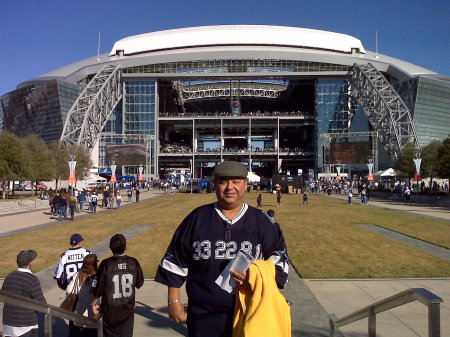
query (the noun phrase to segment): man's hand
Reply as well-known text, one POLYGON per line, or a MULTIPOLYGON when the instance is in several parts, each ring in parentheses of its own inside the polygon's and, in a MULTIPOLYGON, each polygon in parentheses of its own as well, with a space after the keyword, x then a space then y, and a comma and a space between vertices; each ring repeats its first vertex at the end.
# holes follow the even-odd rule
POLYGON ((184 308, 184 306, 183 302, 179 301, 178 302, 171 304, 168 305, 169 318, 173 321, 177 323, 181 323, 186 321, 187 319, 187 314, 184 308))
POLYGON ((236 283, 238 285, 232 290, 235 291, 236 291, 242 286, 246 283, 247 279, 247 271, 245 271, 242 273, 238 273, 238 272, 234 270, 230 270, 230 272, 231 276, 236 283))
POLYGON ((92 305, 92 308, 94 315, 99 315, 100 313, 100 309, 99 305, 95 304, 96 305, 92 305))

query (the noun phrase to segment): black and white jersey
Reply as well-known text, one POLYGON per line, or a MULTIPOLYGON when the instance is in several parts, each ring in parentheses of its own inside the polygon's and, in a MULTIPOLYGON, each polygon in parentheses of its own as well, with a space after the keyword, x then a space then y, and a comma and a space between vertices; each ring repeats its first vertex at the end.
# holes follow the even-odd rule
POLYGON ((189 214, 176 231, 165 255, 159 266, 155 280, 170 287, 179 287, 187 280, 186 288, 189 299, 188 308, 188 314, 201 315, 228 313, 233 309, 233 295, 226 292, 217 285, 215 281, 231 259, 235 256, 239 249, 245 250, 257 259, 272 259, 276 266, 276 278, 277 284, 281 289, 286 284, 288 272, 288 257, 284 239, 279 225, 265 213, 244 203, 242 208, 238 215, 232 220, 227 219, 218 208, 217 202, 199 207, 189 214))
POLYGON ((60 288, 65 289, 72 279, 82 266, 83 260, 86 255, 90 254, 90 251, 80 247, 81 248, 71 248, 61 255, 57 268, 56 268, 54 277, 57 281, 60 288))
POLYGON ((95 296, 101 298, 101 309, 105 323, 105 327, 113 336, 128 336, 133 330, 134 311, 136 288, 140 288, 144 282, 144 276, 140 264, 135 258, 124 255, 115 255, 102 261, 98 269, 97 276, 97 286, 94 290, 95 296))

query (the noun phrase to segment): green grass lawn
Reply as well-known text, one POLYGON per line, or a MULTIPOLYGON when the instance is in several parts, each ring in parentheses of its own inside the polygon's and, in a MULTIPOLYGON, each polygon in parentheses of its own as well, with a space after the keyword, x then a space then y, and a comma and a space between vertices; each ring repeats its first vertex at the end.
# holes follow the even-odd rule
MULTIPOLYGON (((397 278, 420 277, 450 277, 450 262, 430 255, 421 251, 360 228, 354 224, 375 224, 414 236, 450 248, 450 223, 443 222, 367 206, 347 205, 345 201, 314 195, 310 195, 310 206, 301 207, 301 195, 283 195, 281 208, 276 206, 276 195, 263 193, 264 212, 271 208, 276 212, 275 217, 282 227, 293 266, 303 278, 397 278)), ((129 207, 69 222, 60 223, 44 229, 0 239, 3 257, 0 263, 0 275, 4 276, 15 268, 15 256, 21 249, 36 249, 39 254, 34 270, 40 270, 58 261, 59 256, 68 246, 68 239, 73 232, 81 233, 86 239, 85 246, 91 245, 135 224, 149 223, 154 225, 142 234, 128 241, 128 254, 137 257, 141 263, 147 278, 152 278, 172 236, 177 226, 192 209, 198 206, 215 200, 215 194, 186 194, 178 193, 139 203, 129 207)), ((251 205, 256 206, 257 193, 247 194, 246 201, 251 205)))

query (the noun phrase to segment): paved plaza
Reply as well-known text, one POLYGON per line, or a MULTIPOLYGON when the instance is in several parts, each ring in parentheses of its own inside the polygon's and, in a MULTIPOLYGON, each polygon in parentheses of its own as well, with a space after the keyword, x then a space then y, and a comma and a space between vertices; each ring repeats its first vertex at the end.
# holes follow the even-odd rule
MULTIPOLYGON (((426 288, 445 300, 441 305, 441 336, 450 337, 450 279, 393 279, 335 280, 302 280, 291 267, 289 282, 283 293, 292 303, 292 328, 293 336, 323 337, 329 336, 328 315, 335 314, 338 318, 380 300, 410 288, 426 288)), ((143 287, 137 291, 137 301, 134 336, 153 336, 157 337, 186 336, 187 330, 184 324, 177 324, 170 321, 167 315, 167 288, 151 280, 146 280, 143 287)), ((427 323, 427 309, 422 303, 414 302, 377 315, 377 337, 401 336, 406 337, 428 336, 427 323)), ((0 238, 52 225, 59 222, 53 219, 47 209, 10 215, 0 216, 0 238)), ((450 221, 450 213, 448 209, 436 207, 422 206, 412 207, 388 201, 378 201, 371 199, 370 206, 354 206, 358 207, 382 207, 426 217, 431 217, 450 221)), ((50 304, 59 305, 63 300, 64 292, 57 287, 53 278, 55 264, 37 273, 42 285, 47 300, 50 304)), ((340 328, 344 336, 353 337, 367 336, 367 319, 340 328)), ((407 243, 421 250, 431 249, 428 253, 448 259, 448 248, 423 247, 419 241, 407 243)), ((109 237, 88 248, 103 257, 109 253, 108 247, 109 237)), ((148 228, 153 224, 142 224, 129 227, 123 232, 128 239, 139 234, 148 228)), ((161 196, 163 192, 157 190, 145 191, 141 194, 141 201, 161 196)), ((54 328, 54 336, 66 336, 66 325, 59 321, 54 328)), ((124 203, 126 207, 133 207, 134 203, 124 203)), ((183 291, 182 297, 185 303, 187 298, 183 291)), ((109 211, 100 207, 99 212, 109 211)), ((394 238, 401 241, 405 238, 400 237, 394 238)), ((335 336, 342 336, 339 331, 335 336)), ((385 233, 379 235, 390 235, 385 233)))

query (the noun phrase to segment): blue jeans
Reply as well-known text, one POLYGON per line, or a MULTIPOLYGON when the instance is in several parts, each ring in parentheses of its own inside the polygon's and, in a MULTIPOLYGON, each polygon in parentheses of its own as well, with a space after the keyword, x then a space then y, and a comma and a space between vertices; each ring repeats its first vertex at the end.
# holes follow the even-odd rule
POLYGON ((85 203, 85 201, 81 201, 79 202, 80 204, 80 212, 83 212, 84 207, 85 203))
POLYGON ((65 220, 67 219, 67 206, 64 206, 58 209, 58 220, 62 220, 61 219, 63 215, 65 220))
POLYGON ((117 205, 117 208, 121 208, 120 207, 122 200, 117 199, 119 200, 116 201, 117 205))

